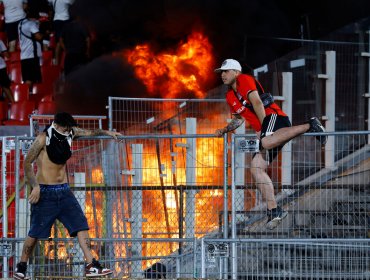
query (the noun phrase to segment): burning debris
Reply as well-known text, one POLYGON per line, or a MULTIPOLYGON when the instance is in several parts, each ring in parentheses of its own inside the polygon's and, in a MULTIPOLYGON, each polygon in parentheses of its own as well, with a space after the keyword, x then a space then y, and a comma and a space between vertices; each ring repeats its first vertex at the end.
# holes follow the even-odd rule
POLYGON ((212 52, 212 47, 207 37, 199 32, 194 32, 188 36, 187 42, 180 43, 177 49, 172 52, 162 52, 155 54, 150 45, 146 44, 138 45, 132 50, 124 51, 124 55, 128 62, 133 66, 135 74, 145 85, 150 95, 159 95, 165 98, 193 97, 198 98, 205 98, 205 92, 204 86, 209 78, 213 76, 213 68, 214 64, 212 52))

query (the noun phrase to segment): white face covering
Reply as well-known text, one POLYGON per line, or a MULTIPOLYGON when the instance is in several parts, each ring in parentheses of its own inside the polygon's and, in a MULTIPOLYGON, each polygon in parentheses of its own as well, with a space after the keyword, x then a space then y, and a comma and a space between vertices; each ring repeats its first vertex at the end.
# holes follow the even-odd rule
POLYGON ((56 126, 55 128, 55 124, 53 121, 51 125, 52 127, 52 128, 56 130, 57 133, 63 136, 67 136, 66 137, 71 135, 72 131, 71 131, 64 133, 61 132, 57 130, 56 126))

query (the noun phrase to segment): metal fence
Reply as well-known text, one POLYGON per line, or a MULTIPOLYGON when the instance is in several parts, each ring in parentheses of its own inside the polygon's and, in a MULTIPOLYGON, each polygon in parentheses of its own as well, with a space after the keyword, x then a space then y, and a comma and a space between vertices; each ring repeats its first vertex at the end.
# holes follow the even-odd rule
MULTIPOLYGON (((54 118, 54 115, 41 115, 34 114, 30 115, 30 135, 31 137, 36 136, 41 132, 42 132, 47 125, 50 125, 54 118)), ((74 115, 73 117, 81 128, 93 130, 91 129, 102 129, 103 127, 103 121, 106 120, 106 116, 92 116, 74 115)))
MULTIPOLYGON (((335 154, 342 154, 331 167, 325 167, 325 153, 312 134, 303 135, 293 140, 289 150, 284 150, 268 169, 276 191, 278 203, 289 212, 288 216, 276 230, 266 230, 266 208, 250 175, 250 161, 253 154, 239 142, 253 139, 254 135, 234 135, 230 140, 209 135, 147 135, 125 136, 118 142, 102 137, 77 139, 73 144, 73 155, 68 164, 68 174, 69 182, 88 219, 93 253, 107 266, 113 268, 117 277, 135 277, 160 278, 163 273, 158 273, 158 266, 166 267, 166 277, 188 278, 277 279, 367 279, 370 268, 370 234, 370 147, 365 144, 356 148, 341 144, 350 137, 352 142, 364 143, 370 132, 327 133, 335 139, 335 154), (293 158, 298 153, 303 160, 291 161, 291 175, 288 180, 282 175, 287 167, 282 159, 288 157, 293 158), (297 140, 304 145, 293 145, 297 140)), ((2 277, 10 276, 20 256, 22 242, 28 231, 30 210, 27 201, 28 192, 23 185, 22 157, 26 152, 33 138, 17 137, 3 137, 2 142, 2 193, 2 240, 1 244, 2 268, 2 277)), ((29 272, 33 280, 48 276, 61 277, 77 277, 83 274, 83 256, 75 239, 71 239, 62 225, 55 223, 50 239, 40 241, 30 262, 29 272)))
MULTIPOLYGON (((288 211, 288 217, 274 230, 266 230, 266 207, 251 176, 250 167, 253 151, 248 148, 255 136, 248 133, 248 127, 227 138, 215 138, 212 132, 226 124, 230 116, 222 90, 219 95, 223 99, 190 100, 117 98, 109 98, 109 128, 125 133, 118 143, 103 137, 78 139, 73 144, 73 156, 68 163, 68 176, 69 182, 88 219, 93 253, 104 264, 115 270, 115 276, 121 277, 172 278, 290 279, 370 279, 370 176, 369 117, 370 103, 369 48, 368 21, 356 24, 319 41, 300 41, 300 49, 254 71, 266 90, 273 93, 286 109, 294 124, 302 123, 314 114, 325 121, 329 139, 328 143, 323 149, 317 142, 313 133, 294 138, 267 169, 272 180, 278 204, 288 211)), ((2 137, 1 142, 1 226, 2 236, 0 247, 2 277, 10 277, 21 252, 21 244, 28 232, 30 211, 27 201, 28 191, 24 183, 23 158, 34 138, 2 137)), ((69 237, 63 226, 56 222, 50 239, 40 241, 30 262, 29 273, 33 279, 72 277, 77 278, 83 274, 83 257, 75 240, 69 237)), ((53 117, 37 119, 35 115, 31 120, 32 136, 53 117)), ((100 117, 82 122, 84 128, 102 128, 100 117)))
POLYGON ((222 99, 169 99, 147 98, 135 98, 109 97, 108 103, 109 113, 109 129, 114 129, 128 135, 157 134, 187 134, 185 122, 186 118, 196 118, 198 121, 197 133, 205 134, 212 133, 218 128, 224 126, 226 121, 231 116, 227 103, 222 99))
POLYGON ((282 72, 291 72, 293 77, 293 92, 292 99, 293 105, 292 120, 297 123, 301 123, 313 114, 321 118, 325 121, 330 117, 325 107, 328 103, 326 85, 328 71, 327 66, 327 51, 335 51, 335 99, 331 101, 335 108, 335 131, 365 130, 369 129, 370 83, 370 74, 369 65, 370 51, 369 28, 370 17, 350 25, 318 40, 275 39, 280 42, 295 47, 294 51, 272 62, 254 69, 254 73, 262 83, 266 90, 277 95, 282 93, 282 72))

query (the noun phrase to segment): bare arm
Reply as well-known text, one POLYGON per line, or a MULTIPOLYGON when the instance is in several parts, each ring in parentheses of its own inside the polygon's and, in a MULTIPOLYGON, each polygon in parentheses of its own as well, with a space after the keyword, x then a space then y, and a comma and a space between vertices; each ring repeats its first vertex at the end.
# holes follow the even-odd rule
POLYGON ((38 185, 35 174, 33 169, 32 164, 37 158, 45 144, 45 136, 41 134, 35 140, 31 146, 25 158, 24 162, 24 166, 25 176, 28 183, 31 187, 37 187, 38 185))
POLYGON ((36 179, 36 177, 33 169, 32 164, 37 158, 45 145, 45 135, 41 133, 35 140, 31 146, 25 158, 24 163, 24 168, 26 180, 28 183, 32 188, 31 194, 30 194, 29 198, 29 202, 32 203, 37 203, 39 199, 40 195, 40 187, 36 179))
POLYGON ((88 130, 76 127, 73 127, 73 129, 75 133, 75 137, 88 136, 110 136, 114 138, 115 139, 117 139, 117 136, 122 136, 122 134, 114 131, 102 130, 103 129, 88 130))
POLYGON ((234 114, 233 113, 231 122, 225 127, 221 129, 216 130, 215 134, 219 137, 226 133, 227 133, 234 130, 244 123, 244 119, 238 114, 234 114))
POLYGON ((257 91, 252 91, 248 96, 249 101, 250 101, 257 116, 261 124, 262 124, 264 119, 266 115, 265 113, 265 109, 257 91))

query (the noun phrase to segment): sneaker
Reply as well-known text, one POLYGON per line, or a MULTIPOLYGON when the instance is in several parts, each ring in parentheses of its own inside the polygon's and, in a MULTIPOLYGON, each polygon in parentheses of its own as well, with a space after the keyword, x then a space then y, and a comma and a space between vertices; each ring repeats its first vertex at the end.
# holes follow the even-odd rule
POLYGON ((97 260, 93 259, 92 262, 85 267, 85 276, 88 277, 96 277, 108 275, 113 273, 113 271, 107 268, 103 268, 103 266, 97 260))
MULTIPOLYGON (((310 128, 308 132, 325 132, 325 129, 317 117, 312 117, 308 122, 310 126, 310 128)), ((325 145, 327 141, 327 136, 316 136, 316 139, 323 145, 325 145)))
POLYGON ((31 278, 26 276, 27 264, 26 262, 21 262, 17 264, 17 266, 16 270, 13 275, 13 279, 22 280, 26 279, 30 279, 31 278))
POLYGON ((21 280, 30 279, 30 277, 29 277, 24 274, 19 272, 15 272, 13 276, 13 279, 21 280))
POLYGON ((274 208, 270 210, 267 210, 268 221, 267 222, 267 228, 271 230, 276 228, 286 216, 287 216, 288 212, 284 210, 280 207, 279 206, 276 208, 274 208))
POLYGON ((15 272, 13 276, 13 279, 21 280, 25 280, 25 279, 27 280, 31 278, 29 277, 24 274, 19 272, 15 272))

